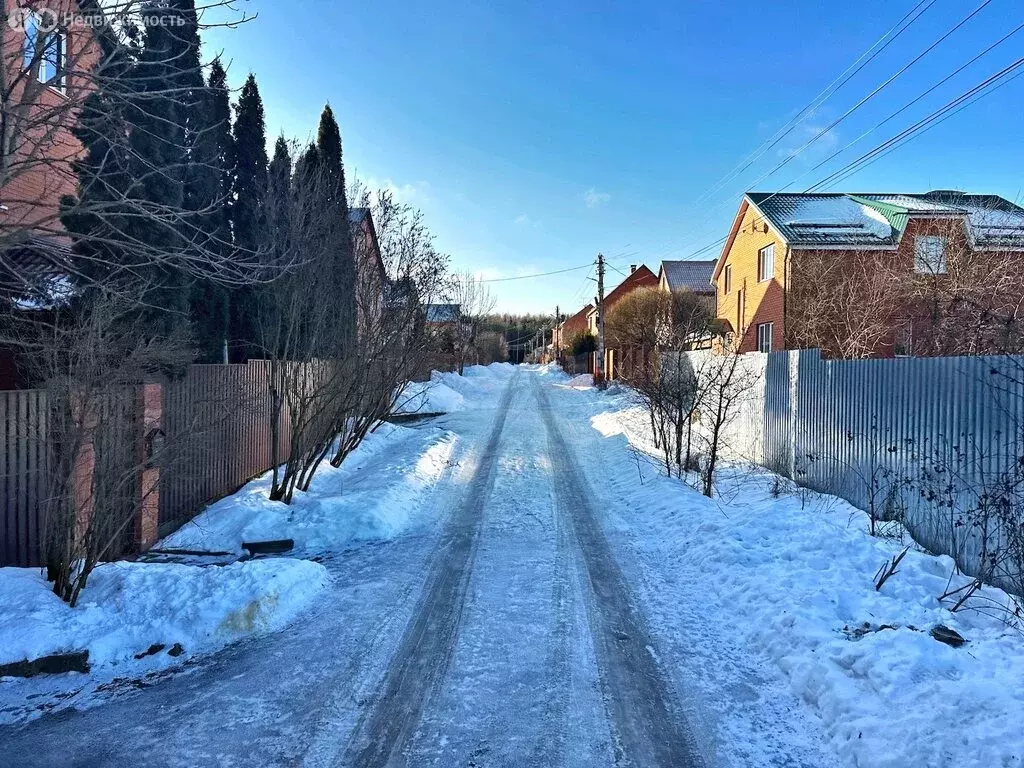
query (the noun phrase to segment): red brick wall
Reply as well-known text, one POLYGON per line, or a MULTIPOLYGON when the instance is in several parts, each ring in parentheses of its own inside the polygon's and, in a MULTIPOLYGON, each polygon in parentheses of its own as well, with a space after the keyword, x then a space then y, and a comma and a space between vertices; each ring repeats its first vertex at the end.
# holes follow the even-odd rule
MULTIPOLYGON (((20 140, 0 171, 0 202, 8 209, 0 212, 0 230, 12 231, 28 227, 60 232, 59 202, 62 195, 76 193, 77 181, 70 163, 82 149, 70 130, 77 106, 81 104, 90 86, 89 73, 96 64, 97 53, 90 28, 79 23, 64 28, 68 39, 66 59, 69 72, 64 92, 28 80, 24 73, 23 50, 25 35, 23 28, 12 29, 6 23, 2 29, 4 58, 2 63, 8 82, 17 84, 5 99, 3 107, 12 117, 9 123, 29 127, 14 132, 20 140), (16 119, 17 114, 28 115, 22 123, 16 119)), ((52 0, 40 5, 57 12, 59 17, 70 16, 78 7, 76 0, 52 0)), ((28 4, 17 0, 4 0, 5 11, 9 14, 28 4)))

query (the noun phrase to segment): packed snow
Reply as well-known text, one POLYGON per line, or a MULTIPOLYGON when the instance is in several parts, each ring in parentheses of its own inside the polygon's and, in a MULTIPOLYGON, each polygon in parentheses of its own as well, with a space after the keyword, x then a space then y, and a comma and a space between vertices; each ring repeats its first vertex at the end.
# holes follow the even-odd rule
POLYGON ((222 567, 130 562, 102 564, 96 568, 74 609, 55 596, 38 568, 2 568, 0 576, 0 664, 35 659, 50 654, 88 650, 91 668, 127 664, 138 666, 136 658, 157 644, 165 647, 146 657, 146 669, 173 664, 196 654, 213 651, 245 636, 280 629, 304 610, 329 582, 326 569, 317 562, 281 558, 233 563, 222 567), (166 653, 177 644, 182 652, 166 653))
MULTIPOLYGON (((704 686, 709 706, 721 708, 727 720, 734 705, 727 692, 746 690, 760 672, 751 659, 766 659, 793 692, 819 719, 845 766, 1024 766, 1024 733, 1019 726, 1024 700, 1024 633, 1004 609, 1014 605, 1003 591, 987 587, 967 609, 954 613, 937 599, 949 588, 954 561, 911 548, 894 575, 876 592, 873 578, 881 565, 911 542, 905 531, 890 528, 885 540, 868 535, 867 515, 840 499, 796 489, 762 469, 733 465, 722 469, 716 499, 707 499, 678 478, 666 478, 650 454, 649 421, 626 389, 612 395, 563 390, 602 438, 591 465, 602 467, 594 482, 614 496, 617 522, 642 554, 648 598, 664 629, 686 647, 693 684, 704 686), (968 641, 959 649, 937 641, 930 633, 936 626, 955 630, 968 641)), ((737 765, 755 758, 733 744, 723 750, 738 750, 737 765)), ((952 576, 952 588, 968 582, 965 576, 952 576)))

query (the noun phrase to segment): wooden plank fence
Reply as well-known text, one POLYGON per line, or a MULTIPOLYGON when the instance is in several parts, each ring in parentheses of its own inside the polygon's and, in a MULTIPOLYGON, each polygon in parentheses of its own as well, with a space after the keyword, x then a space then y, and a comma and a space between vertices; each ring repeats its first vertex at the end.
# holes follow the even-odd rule
POLYGON ((0 391, 0 498, 4 506, 0 519, 0 565, 27 566, 37 564, 43 531, 40 509, 43 505, 47 484, 48 453, 46 440, 48 411, 45 390, 0 391))
MULTIPOLYGON (((222 365, 190 365, 182 377, 160 383, 161 389, 158 534, 163 537, 193 517, 203 506, 233 493, 251 479, 271 469, 273 462, 270 421, 269 362, 257 360, 242 364, 222 365)), ((0 566, 34 566, 40 563, 49 449, 47 391, 37 390, 0 391, 0 500, 4 507, 0 519, 0 566)), ((124 425, 134 430, 116 450, 110 446, 111 437, 106 437, 105 457, 143 457, 149 437, 136 423, 124 425)), ((458 364, 452 354, 427 354, 413 379, 428 380, 431 370, 453 370, 458 364)), ((291 437, 290 421, 285 407, 279 437, 279 461, 287 461, 291 437)))
MULTIPOLYGON (((244 364, 190 366, 183 378, 164 384, 163 413, 167 460, 161 470, 159 525, 162 536, 191 519, 202 506, 232 493, 247 482, 272 467, 269 378, 270 366, 266 361, 251 361, 244 364)), ((286 408, 279 438, 280 460, 287 460, 290 439, 290 426, 286 408)))

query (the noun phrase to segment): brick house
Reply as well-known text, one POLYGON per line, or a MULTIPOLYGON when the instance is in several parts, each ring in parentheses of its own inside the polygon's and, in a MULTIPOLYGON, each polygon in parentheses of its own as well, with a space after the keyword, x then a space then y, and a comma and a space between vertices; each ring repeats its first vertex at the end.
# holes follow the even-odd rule
POLYGON ((384 309, 384 295, 388 279, 382 258, 370 208, 360 207, 350 209, 349 214, 350 234, 352 242, 357 278, 356 300, 357 316, 357 325, 360 335, 374 329, 379 329, 384 309))
POLYGON ((1017 308, 1024 285, 1024 210, 996 195, 972 195, 951 191, 936 191, 923 194, 749 193, 744 196, 711 279, 716 289, 717 315, 736 335, 740 352, 819 347, 826 355, 850 357, 885 357, 914 354, 967 354, 1004 349, 1010 333, 1016 338, 1017 308))
MULTIPOLYGON (((630 274, 604 297, 604 310, 606 318, 621 300, 634 291, 643 288, 658 288, 658 278, 648 267, 641 265, 631 265, 630 274)), ((588 317, 588 329, 596 335, 598 319, 596 309, 588 317)))
POLYGON ((561 349, 568 347, 576 336, 589 330, 591 315, 596 315, 596 310, 593 304, 588 304, 571 316, 567 318, 556 327, 556 346, 561 349))
POLYGON ((716 290, 712 283, 712 277, 715 270, 716 260, 682 260, 678 261, 662 261, 658 276, 658 285, 661 290, 671 292, 688 291, 701 298, 703 303, 713 312, 716 304, 716 290))
POLYGON ((3 0, 7 23, 2 27, 5 83, 2 98, 5 157, 0 169, 0 240, 19 238, 27 229, 55 236, 62 232, 59 220, 59 200, 64 195, 77 193, 77 179, 71 164, 82 148, 71 132, 77 105, 81 104, 90 86, 89 74, 96 65, 98 53, 92 28, 77 16, 79 5, 76 0, 56 0, 44 4, 53 17, 29 11, 19 0, 3 0))

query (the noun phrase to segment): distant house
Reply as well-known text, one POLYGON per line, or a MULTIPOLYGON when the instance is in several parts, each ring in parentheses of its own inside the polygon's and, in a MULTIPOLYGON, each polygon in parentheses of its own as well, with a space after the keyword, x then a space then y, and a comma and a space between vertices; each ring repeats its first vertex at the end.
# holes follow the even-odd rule
POLYGON ((716 260, 682 260, 678 261, 662 261, 658 277, 658 284, 663 291, 676 292, 687 291, 704 298, 709 310, 714 311, 715 307, 716 290, 711 281, 715 270, 716 260))
POLYGON ((1024 287, 1024 210, 996 195, 974 195, 953 191, 935 191, 922 194, 780 193, 747 193, 742 201, 713 274, 719 319, 729 324, 740 352, 820 347, 827 356, 884 357, 917 354, 959 354, 998 351, 1020 345, 1019 306, 1024 287))
POLYGON ((588 331, 590 327, 590 316, 597 313, 592 303, 587 305, 561 323, 556 329, 556 346, 561 349, 567 348, 577 336, 588 331))
POLYGON ((386 288, 388 281, 380 250, 375 227, 370 209, 363 207, 350 209, 349 214, 350 235, 352 239, 357 278, 356 302, 357 306, 357 326, 361 334, 378 327, 383 314, 386 288))
MULTIPOLYGON (((628 276, 613 289, 605 295, 603 308, 606 318, 619 302, 631 293, 642 288, 657 288, 659 281, 652 271, 644 265, 632 265, 628 276)), ((592 332, 597 333, 597 315, 596 310, 589 319, 589 326, 592 332)))
POLYGON ((435 326, 454 325, 459 322, 461 315, 461 308, 459 304, 429 304, 424 307, 425 317, 425 322, 430 326, 435 326))

